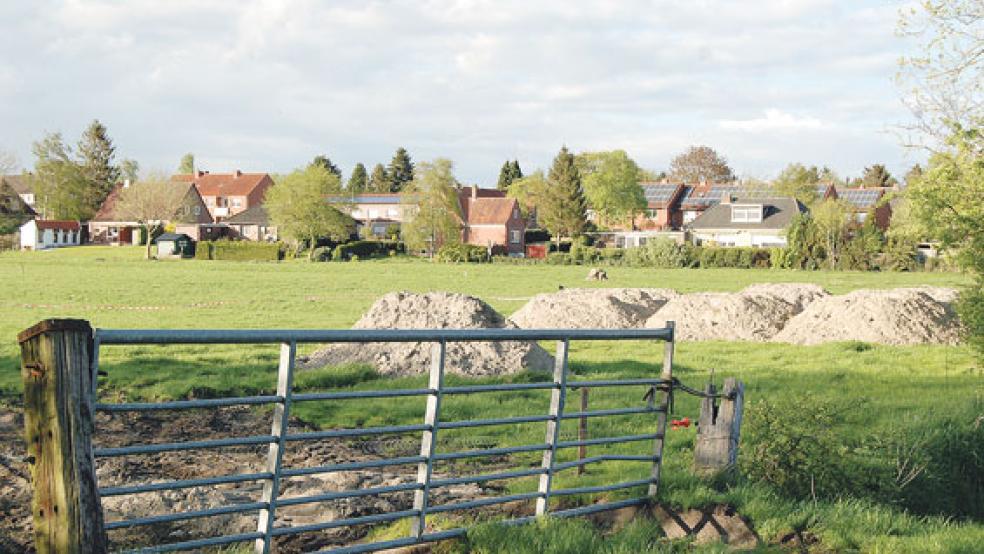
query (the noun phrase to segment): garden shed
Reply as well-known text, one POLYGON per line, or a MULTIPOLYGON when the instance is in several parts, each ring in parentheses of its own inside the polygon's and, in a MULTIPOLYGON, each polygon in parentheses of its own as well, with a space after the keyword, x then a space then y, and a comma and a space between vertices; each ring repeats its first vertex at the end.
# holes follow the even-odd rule
POLYGON ((194 256, 195 246, 193 239, 189 235, 182 233, 163 233, 156 238, 155 242, 157 245, 157 254, 158 258, 189 258, 194 256))

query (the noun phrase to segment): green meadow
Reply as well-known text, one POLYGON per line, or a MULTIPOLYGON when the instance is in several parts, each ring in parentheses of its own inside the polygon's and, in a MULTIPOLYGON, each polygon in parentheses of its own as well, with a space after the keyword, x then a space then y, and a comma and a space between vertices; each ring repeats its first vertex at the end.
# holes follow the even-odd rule
MULTIPOLYGON (((608 283, 585 283, 587 268, 575 266, 453 265, 401 258, 343 263, 278 262, 143 261, 140 248, 85 247, 52 252, 0 254, 0 403, 16 404, 21 393, 16 333, 43 318, 80 317, 101 328, 347 328, 382 294, 392 291, 453 291, 476 295, 507 316, 536 294, 564 287, 667 287, 682 291, 733 291, 758 282, 814 282, 837 294, 857 289, 926 285, 959 287, 968 279, 955 273, 806 272, 771 270, 662 270, 610 267, 608 283)), ((716 381, 735 376, 746 384, 747 416, 753 419, 759 402, 834 405, 837 415, 826 429, 836 435, 843 459, 875 459, 889 451, 879 446, 894 436, 921 436, 943 426, 969 424, 984 411, 984 377, 968 348, 936 346, 893 347, 850 342, 806 347, 766 343, 709 342, 677 344, 674 373, 686 383, 701 388, 713 368, 716 381)), ((796 531, 817 537, 819 551, 909 552, 976 552, 984 538, 984 491, 951 491, 957 477, 945 475, 918 490, 935 498, 919 503, 906 490, 892 496, 861 487, 821 496, 792 494, 782 488, 740 477, 724 482, 706 482, 690 475, 694 429, 669 431, 660 499, 682 509, 727 502, 749 519, 765 542, 796 531)), ((107 373, 99 389, 105 399, 156 400, 268 393, 275 388, 277 347, 140 346, 103 348, 100 365, 107 373)), ((463 552, 677 551, 682 546, 656 540, 658 527, 642 521, 607 536, 581 522, 543 522, 520 531, 482 525, 453 548, 463 552), (548 536, 558 537, 548 549, 541 542, 548 536)), ((662 344, 635 342, 574 343, 570 356, 572 373, 586 379, 647 377, 659 374, 662 344)), ((396 402, 382 400, 296 403, 292 413, 311 425, 327 428, 419 423, 423 415, 424 399, 396 402)), ((547 392, 529 392, 445 398, 441 419, 457 420, 543 413, 548 403, 547 392)), ((297 391, 423 387, 425 377, 384 378, 363 365, 303 371, 296 378, 297 391)), ((441 432, 439 451, 543 442, 543 423, 441 432)), ((591 467, 584 476, 562 473, 556 486, 562 488, 645 478, 650 468, 633 462, 608 462, 591 467)), ((655 421, 639 423, 637 416, 591 420, 590 436, 652 432, 655 421)), ((608 388, 591 391, 591 409, 639 406, 643 390, 608 388)), ((478 380, 449 375, 449 383, 533 381, 543 376, 522 374, 478 380)), ((648 452, 650 443, 589 448, 589 454, 648 452)), ((674 417, 697 416, 697 398, 677 395, 674 417)), ((533 480, 515 479, 502 485, 511 493, 536 489, 533 480)), ((393 454, 414 451, 417 437, 391 443, 393 454)), ((538 465, 538 456, 514 456, 506 467, 538 465)), ((481 469, 461 464, 436 470, 463 474, 481 469)), ((560 429, 564 440, 575 437, 575 424, 560 429)), ((632 490, 608 496, 613 499, 640 494, 632 490)), ((564 499, 567 504, 594 501, 587 497, 564 499)), ((765 439, 751 435, 749 451, 765 439)), ((928 450, 937 442, 912 440, 928 450)), ((560 461, 573 460, 574 451, 564 451, 560 461)), ((958 442, 968 436, 962 431, 949 437, 958 442)), ((984 488, 979 479, 966 486, 984 488)), ((858 466, 857 473, 877 470, 858 466)))

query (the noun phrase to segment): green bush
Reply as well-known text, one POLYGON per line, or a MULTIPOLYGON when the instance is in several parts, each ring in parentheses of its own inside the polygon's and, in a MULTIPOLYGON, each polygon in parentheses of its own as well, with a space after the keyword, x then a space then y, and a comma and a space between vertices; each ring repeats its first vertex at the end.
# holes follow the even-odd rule
POLYGON ((569 253, 559 252, 551 252, 547 254, 545 262, 550 265, 572 265, 572 258, 569 253))
POLYGON ((200 241, 196 244, 195 253, 195 259, 202 260, 212 260, 212 247, 213 243, 210 241, 200 241))
POLYGON ((484 263, 490 261, 489 253, 487 248, 481 246, 468 244, 455 244, 451 245, 444 245, 438 250, 437 259, 442 262, 455 263, 484 263))
POLYGON ((403 242, 390 240, 360 240, 337 245, 332 252, 331 259, 337 261, 344 261, 349 260, 356 256, 359 259, 369 259, 375 257, 382 257, 389 256, 390 250, 400 253, 405 253, 405 246, 403 242))
POLYGON ((282 257, 282 243, 219 240, 210 243, 211 252, 210 259, 214 260, 257 261, 279 261, 282 257))
POLYGON ((325 246, 321 247, 318 247, 314 249, 312 261, 321 262, 326 262, 332 260, 332 248, 325 246))

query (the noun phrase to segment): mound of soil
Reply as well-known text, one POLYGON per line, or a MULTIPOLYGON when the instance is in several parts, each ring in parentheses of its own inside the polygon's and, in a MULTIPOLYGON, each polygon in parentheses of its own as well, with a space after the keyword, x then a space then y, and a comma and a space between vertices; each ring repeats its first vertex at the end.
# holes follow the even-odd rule
POLYGON ((740 292, 746 295, 762 295, 773 296, 793 305, 799 314, 807 305, 818 299, 827 297, 831 294, 818 285, 805 283, 762 283, 750 285, 740 292))
POLYGON ((949 302, 938 300, 954 297, 943 289, 900 289, 886 290, 857 290, 845 295, 828 297, 814 302, 792 320, 772 340, 807 345, 835 341, 857 340, 892 345, 932 343, 939 344, 958 344, 960 327, 956 314, 949 302))
MULTIPOLYGON (((453 329, 514 328, 517 327, 480 299, 462 294, 439 292, 420 294, 405 292, 388 293, 377 300, 366 314, 354 325, 353 329, 453 329)), ((549 370, 553 364, 553 357, 534 342, 516 342, 487 343, 459 342, 448 343, 446 353, 446 369, 451 372, 474 376, 508 374, 526 369, 549 370)), ((429 367, 431 343, 406 343, 334 344, 313 353, 301 366, 307 368, 340 365, 350 363, 365 363, 375 366, 381 373, 402 375, 426 372, 429 367)))
POLYGON ((697 293, 682 295, 672 299, 646 322, 647 327, 664 327, 667 321, 675 321, 676 339, 686 341, 731 340, 765 341, 780 331, 788 320, 799 311, 796 305, 781 298, 777 295, 739 292, 741 293, 697 293))
POLYGON ((613 329, 642 327, 648 319, 670 299, 679 295, 671 289, 615 288, 593 289, 565 289, 555 293, 538 294, 510 317, 510 321, 522 328, 599 328, 613 329))

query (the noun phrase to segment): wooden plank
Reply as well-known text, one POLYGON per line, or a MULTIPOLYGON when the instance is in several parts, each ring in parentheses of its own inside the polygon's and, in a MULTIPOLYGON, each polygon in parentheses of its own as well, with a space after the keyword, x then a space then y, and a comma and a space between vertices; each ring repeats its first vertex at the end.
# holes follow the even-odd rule
MULTIPOLYGON (((651 481, 648 492, 649 496, 657 496, 660 477, 671 393, 670 384, 673 377, 672 373, 675 339, 675 332, 673 338, 664 342, 664 355, 661 373, 661 379, 665 381, 666 388, 658 393, 659 399, 654 391, 649 396, 648 407, 653 409, 658 401, 661 410, 657 416, 657 432, 658 436, 654 441, 654 461, 651 474, 651 481)), ((675 321, 667 321, 665 326, 673 331, 675 327, 675 321)))
POLYGON ((296 342, 282 343, 278 371, 277 394, 284 400, 274 405, 271 436, 276 437, 276 442, 272 442, 269 447, 265 470, 273 475, 272 479, 265 480, 260 501, 267 503, 267 507, 259 511, 257 523, 257 532, 262 533, 264 537, 256 539, 254 549, 255 554, 267 554, 271 551, 272 533, 275 520, 276 502, 279 495, 280 475, 283 455, 285 448, 285 437, 288 433, 289 419, 296 354, 296 342))
POLYGON ((549 509, 549 500, 556 457, 556 446, 560 433, 560 417, 563 413, 566 394, 566 383, 568 359, 569 340, 558 341, 555 356, 553 379, 555 387, 551 392, 550 414, 553 418, 546 423, 546 443, 549 447, 544 452, 541 466, 545 471, 540 478, 538 491, 541 495, 536 502, 536 515, 544 515, 549 509))
POLYGON ((411 527, 411 535, 418 538, 425 532, 430 483, 433 470, 433 461, 436 445, 438 424, 440 420, 440 406, 442 397, 446 351, 446 343, 442 341, 433 345, 431 351, 431 363, 429 381, 429 388, 435 392, 428 395, 424 422, 428 427, 423 433, 420 454, 427 459, 418 464, 417 483, 422 487, 415 491, 413 508, 420 513, 413 519, 411 527))
POLYGON ((22 361, 21 370, 24 386, 25 432, 33 491, 32 510, 35 533, 35 547, 39 553, 105 553, 108 548, 96 478, 92 444, 94 404, 91 366, 92 330, 87 322, 80 320, 45 320, 19 334, 22 361))
MULTIPOLYGON (((702 474, 715 474, 733 468, 737 462, 738 448, 743 410, 743 384, 732 378, 725 379, 719 406, 715 407, 713 398, 705 398, 702 402, 698 433, 694 450, 694 464, 696 472, 702 474), (727 397, 734 395, 733 400, 727 397)), ((714 385, 709 385, 708 392, 714 393, 714 385)))

